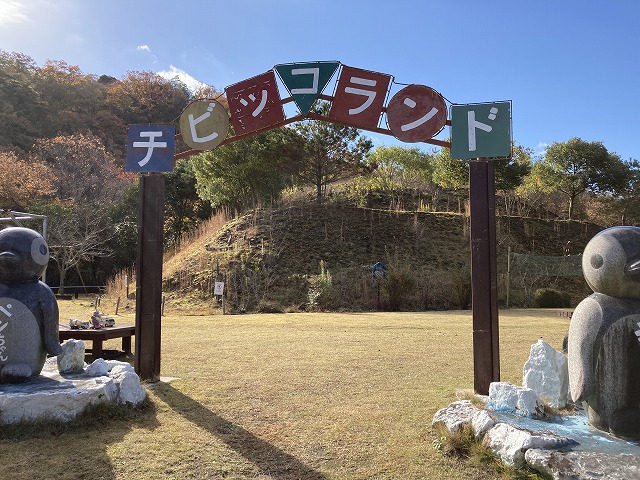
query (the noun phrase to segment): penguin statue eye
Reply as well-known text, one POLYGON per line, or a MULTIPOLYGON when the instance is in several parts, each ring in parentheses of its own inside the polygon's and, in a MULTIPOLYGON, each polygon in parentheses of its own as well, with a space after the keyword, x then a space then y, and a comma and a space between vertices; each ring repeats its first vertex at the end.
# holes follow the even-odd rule
POLYGON ((598 269, 602 267, 604 263, 604 259, 602 255, 598 254, 593 254, 590 259, 591 266, 595 269, 598 269))
POLYGON ((46 265, 49 260, 49 253, 48 248, 46 242, 42 237, 37 237, 39 238, 34 239, 31 245, 31 254, 32 258, 37 264, 42 265, 46 265))

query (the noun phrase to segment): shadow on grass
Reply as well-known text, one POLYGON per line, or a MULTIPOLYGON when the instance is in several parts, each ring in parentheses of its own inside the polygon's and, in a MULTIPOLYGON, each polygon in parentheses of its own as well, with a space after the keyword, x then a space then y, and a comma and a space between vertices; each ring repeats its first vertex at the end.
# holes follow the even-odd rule
POLYGON ((259 438, 247 430, 233 423, 226 420, 168 384, 158 385, 154 390, 172 409, 191 422, 206 430, 217 437, 229 447, 257 466, 263 474, 271 476, 275 480, 303 479, 308 480, 326 480, 327 477, 303 463, 298 459, 264 440, 259 438))
POLYGON ((111 459, 107 452, 110 446, 120 442, 135 428, 142 428, 152 431, 159 425, 153 403, 147 400, 140 407, 134 408, 125 406, 102 403, 88 407, 85 411, 74 420, 67 422, 52 420, 25 421, 17 424, 0 424, 0 449, 9 461, 0 463, 0 479, 29 480, 56 478, 80 478, 108 480, 119 478, 111 459), (64 445, 64 449, 56 448, 55 443, 64 445))

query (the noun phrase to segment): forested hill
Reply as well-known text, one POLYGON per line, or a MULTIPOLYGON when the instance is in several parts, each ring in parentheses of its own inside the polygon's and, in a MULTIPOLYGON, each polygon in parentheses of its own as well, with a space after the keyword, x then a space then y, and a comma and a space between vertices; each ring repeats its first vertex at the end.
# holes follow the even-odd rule
MULTIPOLYGON (((393 211, 341 205, 323 205, 304 204, 272 209, 261 209, 223 224, 190 243, 165 264, 164 289, 170 301, 179 307, 211 298, 215 281, 226 281, 227 311, 294 311, 310 309, 351 310, 386 308, 394 310, 468 308, 470 303, 469 241, 468 218, 460 214, 393 211), (386 278, 376 281, 372 276, 372 266, 381 261, 386 267, 386 278)), ((566 253, 580 253, 588 241, 601 227, 580 222, 500 217, 497 222, 500 287, 500 302, 504 306, 507 251, 560 257, 566 253)), ((533 291, 548 286, 568 293, 576 304, 589 292, 583 278, 513 275, 511 281, 511 306, 533 306, 533 291)))

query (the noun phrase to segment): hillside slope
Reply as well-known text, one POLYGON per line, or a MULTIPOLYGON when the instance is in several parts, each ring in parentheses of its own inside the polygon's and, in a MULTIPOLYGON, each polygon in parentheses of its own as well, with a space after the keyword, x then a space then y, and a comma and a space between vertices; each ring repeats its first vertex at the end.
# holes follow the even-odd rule
MULTIPOLYGON (((336 309, 357 310, 377 308, 402 309, 468 308, 470 299, 469 261, 470 257, 468 217, 459 214, 441 213, 388 211, 333 204, 322 205, 306 204, 277 209, 260 209, 229 222, 214 235, 187 246, 165 265, 164 290, 176 306, 187 299, 211 299, 214 281, 225 281, 227 309, 231 311, 261 311, 309 309, 336 309), (372 279, 371 268, 375 262, 383 262, 387 269, 386 279, 372 279)), ((540 255, 578 254, 600 227, 579 222, 499 217, 497 221, 498 257, 500 281, 505 279, 508 251, 540 255)), ((512 278, 512 303, 527 305, 534 289, 549 286, 569 291, 575 304, 589 291, 581 278, 538 277, 529 275, 519 283, 512 278)))

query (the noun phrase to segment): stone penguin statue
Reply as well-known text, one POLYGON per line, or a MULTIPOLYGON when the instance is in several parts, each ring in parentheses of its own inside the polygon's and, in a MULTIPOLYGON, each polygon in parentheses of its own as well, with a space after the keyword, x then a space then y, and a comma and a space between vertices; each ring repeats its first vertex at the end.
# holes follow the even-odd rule
POLYGON ((585 279, 594 293, 579 304, 572 315, 568 337, 568 362, 570 391, 574 402, 583 401, 590 425, 620 437, 631 439, 640 439, 640 227, 613 227, 602 231, 592 238, 585 248, 582 260, 582 266, 585 279))
POLYGON ((38 279, 44 272, 49 259, 49 251, 47 243, 39 233, 28 228, 10 227, 0 231, 0 383, 20 383, 40 374, 48 353, 56 355, 62 352, 58 337, 58 326, 59 314, 56 300, 50 288, 38 279))

